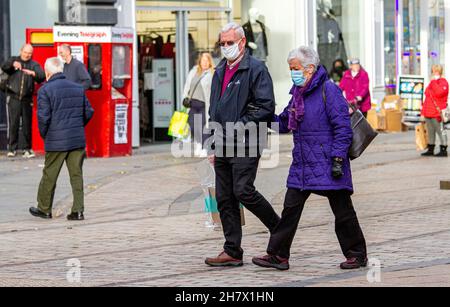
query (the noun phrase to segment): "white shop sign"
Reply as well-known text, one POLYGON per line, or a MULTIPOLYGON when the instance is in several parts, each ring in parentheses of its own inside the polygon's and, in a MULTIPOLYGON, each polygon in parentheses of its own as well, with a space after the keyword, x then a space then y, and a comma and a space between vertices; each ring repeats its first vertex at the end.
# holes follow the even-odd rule
POLYGON ((118 104, 116 105, 115 116, 115 127, 114 132, 115 136, 114 141, 116 145, 124 144, 128 144, 128 105, 126 104, 118 104))
POLYGON ((153 61, 154 83, 153 99, 154 107, 153 114, 154 112, 154 128, 161 128, 165 129, 169 128, 171 119, 173 115, 175 106, 174 89, 174 74, 173 59, 158 59, 153 61))
POLYGON ((133 29, 125 28, 101 27, 75 26, 55 26, 53 29, 54 41, 58 43, 125 43, 132 44, 134 41, 134 33, 133 29))

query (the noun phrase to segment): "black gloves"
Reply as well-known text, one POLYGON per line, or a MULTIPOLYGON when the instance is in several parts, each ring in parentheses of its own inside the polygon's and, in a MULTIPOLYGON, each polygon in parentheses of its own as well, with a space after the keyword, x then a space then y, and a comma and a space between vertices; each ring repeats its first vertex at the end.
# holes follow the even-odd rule
POLYGON ((339 179, 344 176, 343 169, 343 159, 338 158, 334 158, 333 160, 332 171, 332 177, 335 179, 339 179))

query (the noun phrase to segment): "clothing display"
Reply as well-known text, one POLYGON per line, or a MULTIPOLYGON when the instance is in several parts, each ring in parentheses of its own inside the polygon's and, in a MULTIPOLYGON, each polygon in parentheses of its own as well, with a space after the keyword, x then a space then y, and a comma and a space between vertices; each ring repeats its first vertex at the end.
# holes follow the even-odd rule
POLYGON ((331 10, 328 10, 319 6, 317 16, 318 49, 322 65, 328 70, 332 68, 334 60, 340 59, 347 61, 348 57, 342 32, 338 21, 331 10))
POLYGON ((256 24, 252 24, 250 21, 243 25, 244 30, 247 40, 247 48, 253 56, 262 61, 266 61, 269 54, 267 34, 266 31, 266 27, 261 21, 256 21, 256 24), (253 48, 249 47, 249 43, 255 43, 258 47, 255 51, 253 48))
MULTIPOLYGON (((175 28, 161 28, 158 32, 152 31, 148 33, 142 33, 138 35, 139 65, 139 69, 140 77, 143 79, 145 74, 152 73, 153 69, 153 61, 157 59, 173 59, 174 66, 176 63, 176 37, 175 28)), ((154 103, 153 98, 153 90, 149 89, 145 90, 140 88, 141 106, 141 118, 140 116, 141 135, 146 139, 152 139, 155 137, 153 131, 153 107, 154 103)), ((193 67, 197 59, 199 52, 197 49, 193 34, 189 32, 189 67, 193 67)), ((204 101, 205 100, 203 92, 197 90, 195 99, 204 101)))

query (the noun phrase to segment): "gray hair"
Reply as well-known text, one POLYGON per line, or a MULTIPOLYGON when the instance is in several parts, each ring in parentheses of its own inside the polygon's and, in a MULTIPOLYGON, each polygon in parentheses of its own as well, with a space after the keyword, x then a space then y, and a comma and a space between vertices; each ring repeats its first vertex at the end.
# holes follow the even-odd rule
POLYGON ((57 57, 53 57, 46 60, 45 66, 45 70, 48 74, 53 75, 59 73, 63 73, 64 69, 64 65, 61 59, 57 57))
POLYGON ((305 46, 301 46, 301 47, 295 49, 290 52, 288 58, 288 63, 293 60, 295 59, 299 60, 303 67, 306 67, 311 65, 315 67, 316 71, 320 64, 320 58, 318 53, 313 48, 305 46))
POLYGON ((72 49, 70 45, 68 44, 64 44, 60 46, 60 48, 67 51, 71 54, 72 54, 72 49))
POLYGON ((237 33, 240 38, 244 38, 245 36, 245 32, 242 26, 239 24, 235 22, 231 22, 223 27, 221 31, 221 34, 223 34, 233 30, 237 33))

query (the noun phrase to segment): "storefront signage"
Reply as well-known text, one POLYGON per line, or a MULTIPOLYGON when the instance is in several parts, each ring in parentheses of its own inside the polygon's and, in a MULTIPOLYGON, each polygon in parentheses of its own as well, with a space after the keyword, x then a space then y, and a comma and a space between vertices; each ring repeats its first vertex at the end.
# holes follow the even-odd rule
POLYGON ((420 76, 399 76, 399 94, 402 100, 405 111, 405 121, 415 121, 419 119, 424 99, 425 83, 425 78, 420 76))
POLYGON ((124 28, 102 27, 95 27, 73 26, 55 26, 53 30, 54 34, 54 38, 55 42, 62 43, 74 43, 78 42, 87 43, 133 43, 134 39, 134 33, 132 29, 124 28))
POLYGON ((154 82, 153 100, 154 106, 154 128, 161 128, 166 129, 170 126, 170 122, 173 115, 175 106, 174 83, 174 77, 173 60, 170 59, 153 60, 154 82))
POLYGON ((115 116, 115 127, 114 131, 115 135, 114 141, 116 145, 123 144, 128 144, 128 105, 126 104, 118 104, 116 105, 115 116))

